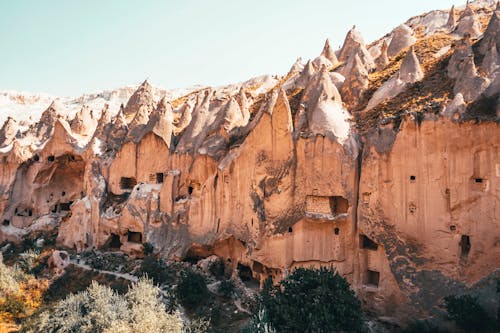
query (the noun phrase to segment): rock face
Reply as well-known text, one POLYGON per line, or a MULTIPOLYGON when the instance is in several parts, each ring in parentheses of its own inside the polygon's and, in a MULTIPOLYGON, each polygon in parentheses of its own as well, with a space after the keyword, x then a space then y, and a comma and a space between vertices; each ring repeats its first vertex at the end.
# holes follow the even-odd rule
MULTIPOLYGON (((341 51, 332 52, 328 40, 321 55, 304 66, 299 60, 285 77, 266 76, 223 87, 201 87, 176 98, 158 95, 146 80, 121 107, 105 105, 103 109, 81 108, 70 118, 66 106, 53 102, 36 122, 26 123, 8 117, 0 131, 0 210, 1 216, 0 241, 18 242, 34 234, 56 229, 58 246, 79 251, 91 248, 113 248, 141 257, 144 243, 151 243, 159 254, 172 260, 200 260, 216 255, 261 283, 270 276, 276 283, 296 267, 333 266, 348 280, 368 309, 397 321, 424 316, 437 310, 444 296, 474 288, 497 273, 500 250, 500 214, 499 207, 500 154, 498 51, 494 8, 476 6, 460 18, 457 29, 447 34, 445 13, 430 13, 410 20, 391 36, 395 53, 407 55, 388 58, 387 36, 373 43, 371 48, 381 46, 376 65, 356 29, 349 31, 341 51), (490 22, 482 40, 456 37, 462 21, 472 14, 483 22, 490 22)), ((53 258, 55 267, 65 266, 64 258, 53 258)))

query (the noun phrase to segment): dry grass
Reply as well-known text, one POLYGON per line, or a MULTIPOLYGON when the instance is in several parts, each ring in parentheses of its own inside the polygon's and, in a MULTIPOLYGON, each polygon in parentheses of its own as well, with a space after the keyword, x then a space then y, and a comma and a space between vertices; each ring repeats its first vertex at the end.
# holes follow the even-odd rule
MULTIPOLYGON (((420 62, 425 75, 423 80, 411 85, 403 92, 394 98, 383 102, 368 112, 356 112, 356 119, 358 127, 361 132, 365 132, 375 127, 380 119, 394 116, 406 111, 415 112, 439 112, 443 103, 449 99, 452 93, 453 84, 447 76, 447 66, 452 50, 450 50, 438 60, 433 55, 443 48, 452 44, 454 39, 446 34, 436 34, 417 41, 414 46, 416 54, 420 62)), ((395 74, 399 69, 408 50, 407 48, 394 57, 390 59, 390 63, 382 71, 371 73, 369 77, 370 83, 369 90, 366 92, 358 111, 363 110, 374 93, 381 85, 395 74)))

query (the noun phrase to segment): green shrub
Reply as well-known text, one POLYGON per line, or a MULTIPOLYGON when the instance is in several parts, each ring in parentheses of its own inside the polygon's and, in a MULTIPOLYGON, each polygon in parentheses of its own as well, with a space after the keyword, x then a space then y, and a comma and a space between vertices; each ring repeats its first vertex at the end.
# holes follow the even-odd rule
POLYGON ((180 303, 187 308, 193 309, 200 305, 204 304, 207 300, 209 295, 208 289, 204 277, 200 274, 191 270, 187 270, 182 273, 181 278, 177 287, 177 296, 180 303))
POLYGON ((272 328, 269 317, 267 313, 263 307, 254 314, 252 316, 249 323, 240 330, 241 333, 274 333, 277 331, 272 328))
POLYGON ((471 330, 486 331, 492 328, 493 320, 488 315, 484 308, 478 303, 477 298, 470 295, 462 295, 460 296, 453 295, 445 297, 445 305, 449 318, 456 322, 458 326, 466 330, 471 330))
POLYGON ((36 266, 37 266, 40 255, 39 251, 31 249, 24 252, 19 255, 18 265, 27 273, 32 273, 36 266))
POLYGON ((145 256, 148 256, 153 254, 154 252, 154 246, 149 242, 147 242, 143 244, 143 252, 145 256))
POLYGON ((360 302, 350 288, 347 281, 331 268, 309 269, 299 268, 280 282, 279 286, 275 287, 268 281, 262 291, 260 298, 260 307, 269 318, 269 323, 279 332, 312 332, 359 331, 363 325, 363 315, 360 302))
POLYGON ((155 283, 159 285, 164 284, 171 284, 175 279, 175 272, 162 260, 156 258, 152 256, 148 256, 144 258, 141 264, 138 275, 141 276, 145 275, 152 279, 155 283))
POLYGON ((223 282, 222 280, 218 286, 217 291, 217 292, 226 298, 230 298, 233 295, 235 288, 234 282, 231 280, 223 280, 223 282))
POLYGON ((221 258, 217 258, 217 259, 211 262, 210 263, 208 268, 210 273, 214 276, 214 277, 219 278, 223 277, 225 272, 225 266, 224 262, 221 258))

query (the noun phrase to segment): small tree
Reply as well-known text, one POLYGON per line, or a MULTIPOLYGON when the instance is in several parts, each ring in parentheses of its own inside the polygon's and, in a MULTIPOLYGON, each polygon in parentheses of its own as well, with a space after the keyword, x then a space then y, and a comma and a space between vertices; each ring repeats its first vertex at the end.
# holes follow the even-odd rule
POLYGON ((133 284, 126 295, 119 295, 108 287, 100 285, 94 281, 88 289, 82 292, 71 295, 59 302, 49 310, 41 313, 36 317, 25 323, 21 332, 29 333, 70 333, 74 332, 89 333, 181 333, 183 325, 179 313, 168 314, 163 305, 158 300, 159 289, 151 284, 151 280, 142 279, 133 284))
POLYGON ((457 325, 464 329, 469 331, 474 330, 481 331, 485 331, 491 328, 493 323, 492 319, 488 315, 483 307, 478 303, 477 298, 470 295, 462 295, 460 296, 453 295, 445 297, 445 305, 449 318, 456 322, 457 325))
POLYGON ((207 301, 209 294, 205 279, 202 275, 198 273, 191 270, 187 270, 182 273, 181 278, 177 287, 177 296, 180 303, 184 306, 192 309, 199 305, 203 304, 207 301))
POLYGON ((316 332, 357 331, 362 328, 363 316, 360 302, 350 288, 347 281, 332 269, 325 268, 315 269, 298 268, 280 283, 278 287, 274 287, 267 282, 261 294, 260 302, 268 316, 271 326, 279 332, 316 332))
POLYGON ((163 260, 155 258, 154 256, 146 256, 142 262, 139 271, 139 276, 145 275, 153 280, 156 284, 160 285, 166 283, 168 284, 174 281, 175 277, 175 273, 163 260))

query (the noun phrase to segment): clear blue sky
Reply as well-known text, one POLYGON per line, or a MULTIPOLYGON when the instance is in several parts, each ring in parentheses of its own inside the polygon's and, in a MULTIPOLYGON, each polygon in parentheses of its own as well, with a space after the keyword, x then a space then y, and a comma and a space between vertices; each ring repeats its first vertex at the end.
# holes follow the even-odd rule
POLYGON ((179 1, 85 0, 0 0, 0 90, 15 90, 48 93, 67 96, 136 84, 148 78, 152 84, 168 88, 187 87, 195 84, 218 85, 241 81, 257 75, 286 73, 297 57, 312 58, 320 53, 325 39, 329 37, 335 49, 341 44, 348 29, 355 24, 368 42, 380 37, 410 17, 432 9, 450 8, 452 4, 464 4, 466 0, 426 0, 412 1, 394 0, 364 1, 310 0, 251 0, 179 1))

